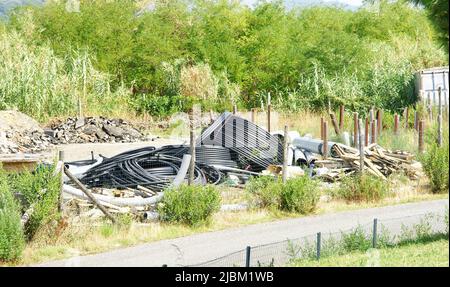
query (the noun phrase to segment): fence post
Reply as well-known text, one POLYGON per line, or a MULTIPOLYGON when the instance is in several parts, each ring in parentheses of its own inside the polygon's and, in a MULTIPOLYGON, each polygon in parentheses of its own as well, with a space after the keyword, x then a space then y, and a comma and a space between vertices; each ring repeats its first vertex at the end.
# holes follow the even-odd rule
POLYGON ((439 103, 438 112, 438 146, 442 146, 442 131, 443 133, 442 126, 442 98, 441 87, 439 87, 438 90, 438 105, 439 103))
POLYGON ((341 132, 344 128, 344 120, 345 114, 344 116, 345 110, 344 104, 340 106, 340 110, 339 127, 339 128, 341 132))
POLYGON ((362 132, 362 119, 359 119, 358 131, 359 133, 359 144, 360 162, 360 173, 362 174, 364 167, 364 136, 362 132))
POLYGON ((251 257, 251 248, 252 247, 248 246, 246 248, 246 258, 245 267, 250 267, 251 257))
POLYGON ((377 112, 377 134, 380 135, 381 135, 382 129, 383 128, 382 125, 382 112, 383 114, 382 110, 379 109, 377 112))
POLYGON ((267 131, 270 132, 271 130, 271 102, 270 93, 268 93, 268 97, 267 112, 267 131))
POLYGON ((340 135, 340 130, 335 116, 334 113, 331 112, 330 115, 331 120, 335 131, 336 135, 340 135))
POLYGON ((377 225, 378 221, 376 217, 373 222, 373 234, 372 247, 375 248, 376 248, 377 244, 377 225))
POLYGON ((376 120, 373 120, 371 124, 371 141, 372 145, 374 143, 376 143, 376 120))
POLYGON ((323 126, 323 158, 326 159, 327 159, 328 153, 328 130, 327 123, 328 122, 324 121, 323 126))
POLYGON ((357 147, 358 145, 358 114, 359 113, 355 112, 353 114, 353 127, 354 125, 353 137, 354 147, 357 147))
POLYGON ((162 267, 168 267, 168 265, 167 264, 163 264, 162 267))
POLYGON ((318 232, 317 235, 317 241, 316 239, 317 247, 316 245, 317 251, 316 256, 317 260, 319 260, 321 255, 321 232, 318 232))
POLYGON ((323 125, 324 127, 324 117, 321 117, 320 122, 320 139, 323 140, 324 138, 323 125))
POLYGON ((58 210, 59 212, 63 212, 64 210, 63 190, 64 180, 64 168, 65 152, 62 150, 61 149, 58 153, 58 160, 62 162, 62 165, 60 173, 60 188, 59 195, 58 210))
POLYGON ((233 115, 236 115, 237 113, 237 106, 235 103, 233 106, 233 115))
POLYGON ((210 123, 213 123, 214 121, 213 116, 213 112, 211 108, 209 111, 210 121, 210 123))
POLYGON ((365 124, 364 141, 364 146, 368 146, 369 142, 369 119, 367 118, 366 117, 365 124))
POLYGON ((410 108, 406 107, 404 112, 405 114, 405 129, 408 129, 409 125, 409 109, 410 108))
POLYGON ((420 120, 419 122, 419 126, 418 143, 418 147, 419 153, 423 153, 424 149, 424 136, 423 138, 424 132, 424 120, 420 120))
POLYGON ((252 108, 251 111, 251 121, 252 123, 256 123, 256 108, 252 108))
POLYGON ((189 115, 190 121, 190 153, 191 157, 189 170, 188 185, 192 185, 194 181, 195 169, 195 156, 196 158, 195 151, 195 142, 194 123, 194 112, 192 108, 189 115))
POLYGON ((414 113, 414 128, 417 132, 418 130, 418 114, 416 110, 414 113))
POLYGON ((394 116, 394 134, 397 135, 398 135, 398 134, 399 118, 397 113, 395 113, 394 116))
POLYGON ((288 173, 287 168, 288 170, 288 127, 286 124, 284 127, 284 131, 283 150, 283 161, 282 180, 283 184, 285 184, 287 180, 288 173))

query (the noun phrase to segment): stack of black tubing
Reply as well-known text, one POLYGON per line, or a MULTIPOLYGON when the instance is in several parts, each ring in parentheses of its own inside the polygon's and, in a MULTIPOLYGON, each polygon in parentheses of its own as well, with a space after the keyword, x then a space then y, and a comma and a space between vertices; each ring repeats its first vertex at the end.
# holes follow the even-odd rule
MULTIPOLYGON (((166 188, 173 180, 177 174, 181 165, 183 155, 177 156, 166 154, 170 148, 166 147, 159 149, 152 147, 148 147, 125 152, 110 158, 104 158, 102 163, 88 170, 81 179, 81 182, 90 187, 103 187, 124 189, 132 187, 143 186, 154 191, 159 192, 166 188)), ((222 175, 218 170, 208 165, 199 162, 195 168, 195 183, 200 184, 210 183, 215 184, 221 180, 222 175)))

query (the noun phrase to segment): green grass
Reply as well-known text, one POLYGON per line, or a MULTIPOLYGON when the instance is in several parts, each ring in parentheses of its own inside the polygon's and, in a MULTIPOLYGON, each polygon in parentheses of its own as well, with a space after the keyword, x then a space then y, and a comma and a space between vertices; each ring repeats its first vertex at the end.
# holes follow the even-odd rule
POLYGON ((412 244, 376 250, 372 249, 366 252, 354 252, 339 256, 332 256, 321 259, 319 261, 309 259, 296 261, 290 266, 301 267, 362 267, 369 266, 392 267, 449 267, 449 243, 448 238, 438 240, 433 242, 412 244))

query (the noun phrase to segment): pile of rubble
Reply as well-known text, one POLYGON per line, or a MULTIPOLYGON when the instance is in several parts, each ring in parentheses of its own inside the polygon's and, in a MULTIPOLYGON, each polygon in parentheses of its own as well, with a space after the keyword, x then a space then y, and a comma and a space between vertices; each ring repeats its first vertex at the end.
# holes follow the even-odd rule
POLYGON ((0 154, 6 154, 22 152, 26 153, 39 151, 48 149, 51 145, 50 137, 46 135, 43 130, 35 120, 20 112, 11 110, 0 111, 0 154))
POLYGON ((0 154, 27 153, 35 153, 45 151, 51 149, 54 145, 76 143, 121 143, 147 140, 148 138, 130 124, 121 119, 110 119, 102 117, 69 118, 64 121, 55 122, 45 129, 41 128, 38 122, 24 114, 17 111, 12 111, 0 111, 0 154))
POLYGON ((63 122, 58 122, 51 125, 51 128, 46 130, 46 134, 50 136, 53 144, 84 143, 98 143, 133 142, 147 139, 144 135, 127 122, 121 119, 110 119, 103 117, 86 117, 84 118, 69 118, 63 122))

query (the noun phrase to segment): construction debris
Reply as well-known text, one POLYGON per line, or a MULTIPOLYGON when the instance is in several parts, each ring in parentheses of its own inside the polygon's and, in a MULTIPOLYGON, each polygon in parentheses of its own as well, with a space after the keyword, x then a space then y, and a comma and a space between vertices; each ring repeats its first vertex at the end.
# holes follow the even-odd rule
POLYGON ((47 128, 41 128, 37 122, 31 118, 17 111, 0 111, 0 154, 25 153, 37 153, 50 150, 54 146, 59 144, 82 143, 120 143, 152 140, 152 138, 145 135, 137 129, 127 122, 121 119, 110 119, 102 117, 69 118, 64 121, 59 121, 55 122, 47 128))
MULTIPOLYGON (((410 179, 415 180, 422 176, 421 167, 417 161, 414 161, 414 156, 408 152, 402 151, 395 151, 387 150, 376 144, 372 144, 364 148, 364 170, 380 178, 385 179, 395 172, 402 172, 410 178, 410 179)), ((333 163, 335 164, 334 168, 330 169, 328 173, 321 175, 322 177, 331 181, 335 181, 340 179, 344 176, 351 174, 358 170, 360 165, 359 160, 360 160, 359 151, 353 148, 339 144, 338 144, 333 147, 337 159, 331 159, 328 161, 316 162, 317 165, 322 167, 326 166, 330 167, 333 163)))
POLYGON ((112 143, 117 142, 133 142, 147 139, 144 135, 127 122, 121 119, 110 119, 102 117, 87 117, 85 118, 68 118, 63 122, 57 122, 51 125, 50 129, 46 130, 46 133, 51 136, 53 144, 57 144, 97 142, 101 143, 108 142, 112 143))

